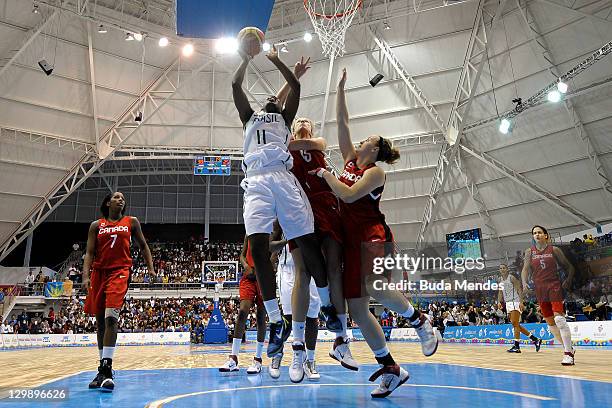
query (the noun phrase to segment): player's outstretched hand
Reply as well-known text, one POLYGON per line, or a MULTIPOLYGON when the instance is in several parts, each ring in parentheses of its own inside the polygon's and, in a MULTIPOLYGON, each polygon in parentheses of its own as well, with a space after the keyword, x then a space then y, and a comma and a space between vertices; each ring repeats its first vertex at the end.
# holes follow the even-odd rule
POLYGON ((294 67, 294 74, 298 79, 302 77, 311 67, 309 64, 310 62, 310 56, 305 62, 303 55, 300 60, 300 61, 296 62, 296 63, 294 67))
POLYGON ((323 178, 324 173, 328 171, 324 168, 320 167, 319 168, 308 171, 309 174, 314 175, 318 177, 323 178))
POLYGON ((346 68, 343 68, 342 73, 342 75, 338 84, 338 88, 344 88, 346 82, 347 76, 346 68))
POLYGON ((278 53, 278 51, 275 45, 272 45, 269 51, 268 52, 267 57, 269 60, 274 62, 275 61, 279 60, 278 53))

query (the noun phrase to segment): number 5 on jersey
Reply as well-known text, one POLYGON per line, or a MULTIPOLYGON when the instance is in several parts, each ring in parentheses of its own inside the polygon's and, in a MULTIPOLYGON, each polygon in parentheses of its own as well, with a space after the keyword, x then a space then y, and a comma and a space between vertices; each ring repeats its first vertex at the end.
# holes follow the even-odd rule
POLYGON ((258 144, 262 144, 262 138, 263 140, 263 144, 266 144, 266 133, 265 129, 260 130, 259 128, 257 131, 257 142, 258 144))

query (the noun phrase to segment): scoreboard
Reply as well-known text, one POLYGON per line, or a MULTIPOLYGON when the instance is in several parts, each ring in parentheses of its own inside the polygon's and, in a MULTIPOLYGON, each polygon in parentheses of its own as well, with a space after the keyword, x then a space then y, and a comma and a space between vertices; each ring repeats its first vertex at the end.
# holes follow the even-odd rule
POLYGON ((231 175, 231 160, 229 156, 196 156, 194 160, 194 175, 231 175))

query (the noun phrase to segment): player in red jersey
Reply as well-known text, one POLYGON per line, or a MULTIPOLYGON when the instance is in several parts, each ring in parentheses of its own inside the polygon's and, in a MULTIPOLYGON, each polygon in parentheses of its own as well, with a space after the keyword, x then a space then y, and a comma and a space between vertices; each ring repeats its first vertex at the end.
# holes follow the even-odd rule
POLYGON ((266 330, 266 312, 261 293, 256 278, 253 259, 247 236, 245 236, 244 243, 240 258, 244 271, 239 284, 239 292, 240 304, 237 318, 235 324, 232 345, 232 350, 227 361, 219 369, 220 372, 228 372, 239 371, 238 362, 238 357, 242 340, 246 327, 246 320, 252 306, 256 304, 257 343, 255 355, 252 365, 247 368, 247 374, 260 374, 262 365, 262 354, 264 345, 266 330))
POLYGON ((370 294, 388 308, 396 311, 409 320, 421 339, 423 353, 427 356, 434 355, 438 346, 438 340, 428 319, 412 306, 400 291, 378 290, 372 278, 377 276, 377 281, 381 281, 381 275, 373 275, 374 259, 369 256, 384 257, 386 249, 381 247, 393 242, 392 234, 379 208, 379 204, 385 181, 385 172, 374 163, 381 161, 391 164, 399 159, 399 152, 382 136, 374 135, 361 142, 356 150, 353 145, 348 124, 349 119, 344 88, 347 76, 345 68, 338 86, 337 105, 338 141, 344 161, 344 170, 339 180, 324 168, 317 169, 310 172, 324 179, 341 201, 341 217, 343 229, 344 261, 344 295, 347 299, 351 316, 360 327, 364 337, 379 363, 381 368, 369 378, 372 382, 381 375, 383 380, 371 394, 375 398, 384 398, 409 379, 408 372, 396 364, 387 347, 385 337, 381 327, 369 309, 370 294))
POLYGON ((89 230, 86 252, 83 267, 83 285, 88 291, 85 306, 85 312, 96 317, 98 346, 100 363, 95 379, 89 384, 89 389, 98 388, 104 391, 112 391, 114 387, 112 365, 118 330, 118 318, 128 287, 132 259, 130 253, 130 241, 133 236, 143 253, 149 274, 154 275, 152 256, 141 229, 140 223, 136 217, 125 216, 126 202, 123 194, 118 191, 105 197, 100 208, 103 217, 91 223, 89 230))
POLYGON ((533 245, 525 250, 524 261, 521 277, 524 292, 529 290, 528 279, 532 272, 536 296, 543 315, 556 340, 564 346, 564 356, 561 365, 574 365, 575 350, 572 346, 570 329, 565 317, 563 290, 568 290, 571 286, 575 270, 573 266, 567 259, 560 248, 554 246, 549 243, 549 235, 545 227, 537 225, 532 228, 533 245), (561 283, 558 271, 558 265, 562 266, 567 273, 567 278, 561 283))

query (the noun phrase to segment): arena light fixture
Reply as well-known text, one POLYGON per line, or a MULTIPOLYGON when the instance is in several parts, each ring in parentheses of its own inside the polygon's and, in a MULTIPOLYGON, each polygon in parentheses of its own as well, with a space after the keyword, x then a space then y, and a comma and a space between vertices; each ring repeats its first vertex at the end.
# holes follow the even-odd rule
POLYGON ((133 41, 134 39, 134 37, 132 33, 126 33, 126 36, 125 41, 133 41))
POLYGON ((567 93, 568 89, 568 87, 567 83, 566 83, 561 80, 557 83, 557 90, 562 94, 563 94, 567 93))
POLYGON ((561 99, 561 93, 557 90, 552 90, 548 93, 547 98, 549 102, 558 103, 561 99))
POLYGON ((383 21, 383 26, 385 30, 390 30, 391 28, 387 21, 383 21))
POLYGON ((182 54, 183 56, 188 57, 192 55, 194 51, 194 47, 193 44, 189 43, 182 47, 182 54))
POLYGON ((237 39, 232 37, 224 37, 218 39, 215 44, 215 49, 218 53, 223 54, 236 54, 239 48, 239 44, 237 39))
POLYGON ((303 37, 304 41, 308 43, 312 41, 313 37, 311 33, 310 32, 306 32, 303 37))
POLYGON ((133 37, 134 37, 135 40, 140 42, 141 41, 143 40, 144 36, 142 33, 134 33, 133 37))
POLYGON ((511 128, 511 122, 509 119, 505 118, 503 118, 500 123, 499 128, 499 132, 503 134, 507 134, 510 132, 511 128))
POLYGON ((271 47, 270 43, 266 42, 265 41, 262 45, 262 49, 264 52, 268 52, 269 51, 271 47))
POLYGON ((98 33, 102 34, 107 33, 107 31, 106 27, 102 24, 100 24, 98 28, 98 33))
POLYGON ((39 13, 39 6, 37 2, 34 2, 33 5, 32 13, 37 14, 39 13))
POLYGON ((165 47, 169 44, 169 40, 165 37, 163 37, 159 39, 158 45, 161 47, 165 47))

